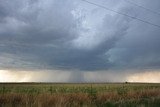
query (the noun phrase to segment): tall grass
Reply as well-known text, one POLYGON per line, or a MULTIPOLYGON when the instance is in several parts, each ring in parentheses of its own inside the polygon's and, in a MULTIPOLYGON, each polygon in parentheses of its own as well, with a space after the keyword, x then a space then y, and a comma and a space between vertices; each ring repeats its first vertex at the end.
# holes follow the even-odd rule
POLYGON ((93 85, 87 84, 4 84, 0 84, 0 107, 129 107, 136 107, 134 106, 141 107, 159 107, 160 105, 160 85, 158 84, 127 84, 91 84, 93 85))

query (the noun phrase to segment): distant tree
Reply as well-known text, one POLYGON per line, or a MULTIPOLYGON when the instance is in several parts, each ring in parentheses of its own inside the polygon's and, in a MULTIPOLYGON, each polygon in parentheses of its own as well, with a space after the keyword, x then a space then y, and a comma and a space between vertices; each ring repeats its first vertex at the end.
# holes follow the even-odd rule
POLYGON ((128 84, 127 80, 125 83, 126 84, 128 84))

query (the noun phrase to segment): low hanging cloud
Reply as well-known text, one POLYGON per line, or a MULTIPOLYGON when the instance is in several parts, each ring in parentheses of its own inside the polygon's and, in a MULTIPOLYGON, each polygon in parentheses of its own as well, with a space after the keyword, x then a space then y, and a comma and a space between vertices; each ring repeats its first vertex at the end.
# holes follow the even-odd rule
MULTIPOLYGON (((119 17, 116 15, 112 16, 109 14, 104 15, 101 20, 102 22, 98 28, 96 24, 94 26, 86 27, 83 22, 89 20, 87 15, 84 15, 86 18, 80 20, 83 14, 76 18, 74 15, 78 14, 76 7, 72 0, 62 1, 55 0, 53 1, 49 0, 45 1, 38 0, 36 1, 27 0, 23 1, 15 1, 10 2, 6 1, 2 3, 0 7, 4 14, 1 14, 3 22, 1 23, 0 30, 0 34, 1 58, 5 60, 1 63, 1 68, 24 69, 68 69, 91 70, 108 69, 111 65, 108 59, 105 55, 106 51, 114 47, 115 43, 124 35, 128 26, 129 21, 123 17, 119 17), (16 9, 14 8, 15 2, 19 4, 16 9), (98 29, 93 33, 91 32, 95 29, 98 29), (11 11, 8 9, 12 9, 11 11)), ((91 10, 87 11, 90 12, 91 10)))
MULTIPOLYGON (((80 75, 84 78, 77 78, 77 81, 83 81, 85 77, 83 73, 92 71, 96 72, 109 71, 121 72, 126 69, 130 73, 139 70, 139 72, 144 72, 144 69, 152 69, 158 71, 160 64, 160 38, 159 36, 160 32, 159 28, 109 11, 86 3, 82 1, 66 0, 28 0, 16 0, 12 1, 6 0, 0 2, 0 69, 5 70, 29 71, 48 70, 53 71, 58 70, 58 72, 68 71, 72 71, 72 78, 75 75, 80 75)), ((160 25, 159 15, 137 7, 122 0, 120 1, 115 0, 99 1, 94 0, 94 2, 115 10, 147 21, 155 24, 160 25)), ((160 11, 159 4, 160 6, 160 0, 150 1, 141 1, 135 0, 134 2, 157 11, 160 11)), ((67 81, 75 81, 75 79, 73 78, 67 81)))

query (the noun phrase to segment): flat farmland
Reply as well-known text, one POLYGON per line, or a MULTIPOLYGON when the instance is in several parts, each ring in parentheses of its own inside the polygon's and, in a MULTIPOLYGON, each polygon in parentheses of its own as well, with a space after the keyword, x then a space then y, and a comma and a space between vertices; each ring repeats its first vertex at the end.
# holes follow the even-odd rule
POLYGON ((160 84, 156 83, 0 83, 0 107, 160 107, 160 84))

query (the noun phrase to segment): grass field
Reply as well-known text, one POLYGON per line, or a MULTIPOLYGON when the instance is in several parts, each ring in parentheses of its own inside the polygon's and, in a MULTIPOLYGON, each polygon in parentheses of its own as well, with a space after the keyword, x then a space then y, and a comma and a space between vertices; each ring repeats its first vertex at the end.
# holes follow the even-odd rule
POLYGON ((154 84, 134 83, 85 83, 77 84, 71 83, 73 84, 61 83, 0 83, 0 107, 160 107, 160 84, 154 84))

